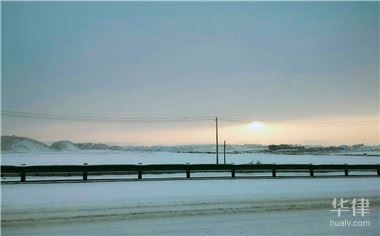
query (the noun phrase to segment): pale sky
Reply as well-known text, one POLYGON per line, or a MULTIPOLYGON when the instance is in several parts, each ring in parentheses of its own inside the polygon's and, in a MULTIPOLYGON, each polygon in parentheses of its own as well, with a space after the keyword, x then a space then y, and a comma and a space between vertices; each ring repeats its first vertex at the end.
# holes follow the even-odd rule
MULTIPOLYGON (((246 117, 262 121, 262 127, 251 128, 248 123, 220 122, 221 141, 225 139, 230 143, 288 143, 332 145, 361 143, 378 144, 379 78, 379 2, 265 3, 261 2, 225 3, 160 3, 106 2, 78 3, 68 2, 48 3, 2 2, 2 110, 58 114, 127 117, 158 117, 209 116, 246 117)), ((125 144, 189 144, 214 142, 214 125, 213 121, 166 124, 116 124, 12 118, 2 116, 2 134, 26 136, 45 141, 64 139, 125 144)))

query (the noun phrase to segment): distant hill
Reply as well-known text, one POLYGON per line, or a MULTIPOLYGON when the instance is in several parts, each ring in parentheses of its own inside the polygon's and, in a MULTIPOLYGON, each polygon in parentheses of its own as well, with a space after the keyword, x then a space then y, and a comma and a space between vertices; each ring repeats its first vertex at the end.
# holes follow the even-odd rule
POLYGON ((1 139, 1 149, 2 151, 13 152, 34 152, 51 151, 51 148, 47 145, 43 143, 26 137, 10 136, 2 136, 1 139))
POLYGON ((78 143, 77 145, 80 149, 89 150, 107 150, 111 149, 111 146, 105 145, 107 144, 97 143, 78 143))
MULTIPOLYGON (((166 146, 124 146, 126 147, 118 146, 112 146, 101 143, 74 143, 68 140, 63 140, 52 143, 50 146, 41 142, 29 138, 14 136, 1 136, 1 142, 2 146, 0 151, 11 152, 28 152, 51 151, 70 151, 93 150, 110 150, 119 151, 150 152, 165 152, 188 153, 215 153, 215 145, 209 145, 205 144, 201 145, 188 145, 166 146)), ((252 144, 248 144, 244 145, 228 145, 228 153, 246 153, 259 152, 265 150, 267 146, 252 144)))
MULTIPOLYGON (((14 136, 1 136, 1 152, 30 152, 63 151, 71 151, 71 152, 87 150, 98 150, 121 151, 144 152, 160 152, 183 153, 206 153, 210 154, 215 153, 215 145, 211 144, 195 145, 160 146, 112 146, 101 143, 75 143, 65 140, 55 142, 50 145, 25 137, 20 137, 12 135, 14 136)), ((350 146, 346 145, 334 146, 308 146, 284 144, 266 146, 257 144, 245 144, 241 145, 226 145, 226 152, 230 154, 255 153, 288 154, 286 155, 303 155, 307 154, 314 155, 328 154, 351 155, 365 155, 380 156, 380 146, 367 146, 363 144, 359 144, 350 146)), ((222 144, 219 149, 221 154, 223 151, 222 144)))
POLYGON ((78 145, 66 140, 61 140, 63 141, 54 142, 50 147, 57 150, 72 151, 76 151, 80 150, 80 146, 79 148, 78 145))
POLYGON ((14 135, 12 136, 1 136, 1 151, 6 152, 32 152, 55 151, 69 151, 92 150, 122 150, 123 148, 119 146, 110 146, 105 144, 99 143, 74 143, 68 140, 63 140, 52 143, 50 146, 46 144, 36 140, 30 138, 24 137, 19 137, 14 135))

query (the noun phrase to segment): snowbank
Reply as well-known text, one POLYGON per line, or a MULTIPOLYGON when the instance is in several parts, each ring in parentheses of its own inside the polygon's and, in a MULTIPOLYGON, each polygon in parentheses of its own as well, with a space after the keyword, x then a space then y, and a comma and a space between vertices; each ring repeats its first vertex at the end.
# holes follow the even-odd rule
POLYGON ((299 220, 308 225, 298 225, 309 230, 309 234, 337 234, 328 224, 328 219, 334 215, 330 211, 333 198, 367 197, 371 202, 373 228, 361 229, 362 233, 367 231, 371 234, 378 231, 378 210, 380 203, 378 178, 335 178, 333 179, 297 179, 227 180, 153 181, 98 183, 32 184, 2 185, 2 220, 3 232, 18 234, 24 233, 37 234, 44 232, 48 234, 67 232, 78 234, 110 234, 110 227, 116 235, 129 233, 138 234, 207 234, 208 230, 215 233, 226 233, 235 235, 240 233, 251 234, 248 232, 274 233, 281 234, 281 230, 293 234, 300 233, 299 228, 289 226, 299 220), (320 222, 312 222, 314 216, 320 222), (273 229, 273 222, 279 222, 273 229), (308 222, 302 219, 308 216, 308 222), (188 224, 175 224, 183 222, 188 222, 188 224), (217 226, 210 222, 219 222, 217 226), (261 224, 255 224, 255 219, 261 224), (86 225, 95 227, 82 227, 86 225))

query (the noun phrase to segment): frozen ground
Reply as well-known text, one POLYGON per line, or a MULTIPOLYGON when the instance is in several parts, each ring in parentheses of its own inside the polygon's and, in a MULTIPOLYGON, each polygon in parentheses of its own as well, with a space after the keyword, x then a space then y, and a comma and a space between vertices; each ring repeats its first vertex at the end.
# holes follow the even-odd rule
POLYGON ((241 234, 249 235, 256 234, 288 235, 345 234, 379 235, 379 209, 380 204, 379 187, 380 181, 378 177, 364 178, 349 178, 297 179, 240 179, 206 180, 154 181, 96 183, 27 184, 2 184, 2 235, 40 235, 91 234, 101 235, 118 234, 181 235, 228 234, 232 235, 241 234), (346 212, 342 217, 348 220, 369 220, 372 226, 360 227, 332 227, 329 223, 330 219, 338 220, 335 212, 330 212, 332 199, 342 197, 350 200, 354 197, 370 198, 371 213, 363 217, 356 218, 346 212))
MULTIPOLYGON (((52 152, 30 153, 2 153, 1 160, 2 165, 19 165, 23 164, 30 165, 43 165, 76 164, 81 164, 85 163, 92 164, 136 164, 140 163, 145 164, 183 164, 187 163, 194 164, 198 164, 215 163, 215 154, 202 154, 158 152, 100 151, 82 151, 78 152, 52 152)), ((270 164, 274 163, 279 164, 287 163, 298 164, 307 164, 311 163, 316 164, 380 164, 380 157, 372 156, 349 156, 327 155, 287 155, 275 154, 252 153, 248 154, 227 154, 227 163, 241 164, 254 163, 259 162, 263 164, 270 164)), ((220 155, 220 162, 223 162, 223 155, 220 155)))

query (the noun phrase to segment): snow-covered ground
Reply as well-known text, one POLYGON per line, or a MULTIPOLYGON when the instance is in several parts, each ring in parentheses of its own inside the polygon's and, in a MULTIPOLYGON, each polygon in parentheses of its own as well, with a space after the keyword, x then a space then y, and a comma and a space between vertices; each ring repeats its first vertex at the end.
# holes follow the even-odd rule
MULTIPOLYGON (((92 164, 136 164, 140 163, 145 164, 183 164, 187 163, 194 164, 198 164, 215 163, 215 154, 187 153, 158 152, 122 151, 107 151, 89 151, 67 152, 51 152, 29 153, 2 153, 1 160, 1 165, 19 165, 23 164, 30 165, 48 165, 71 164, 81 164, 85 163, 92 164)), ((248 153, 246 154, 228 154, 226 158, 228 163, 240 164, 255 163, 259 162, 263 164, 270 164, 274 163, 279 164, 287 163, 298 164, 345 164, 380 164, 380 157, 374 156, 350 156, 328 155, 287 155, 277 154, 255 153, 248 153)), ((224 162, 222 153, 219 157, 219 162, 224 162)))
POLYGON ((259 234, 293 235, 342 234, 378 235, 380 202, 379 189, 379 177, 365 178, 291 179, 262 179, 258 180, 246 179, 154 181, 95 183, 28 184, 2 184, 2 235, 82 235, 137 234, 162 235, 227 234, 231 235, 242 234, 246 235, 259 234), (336 212, 330 212, 332 199, 341 197, 351 200, 355 197, 370 198, 370 214, 354 217, 348 212, 344 212, 341 218, 337 218, 336 212), (330 220, 369 220, 372 226, 360 227, 330 227, 330 220))
MULTIPOLYGON (((186 235, 223 234, 234 235, 238 234, 249 235, 256 234, 287 235, 344 234, 379 235, 380 181, 373 172, 373 177, 317 178, 286 178, 274 179, 270 178, 250 179, 233 178, 213 179, 144 181, 157 175, 146 174, 143 181, 95 182, 83 183, 41 183, 19 184, 2 183, 2 235, 89 235, 129 234, 158 235, 186 235), (330 227, 330 219, 339 220, 334 212, 330 212, 332 199, 341 197, 349 199, 356 197, 370 198, 371 204, 371 213, 362 218, 355 218, 348 214, 342 219, 353 220, 366 220, 371 222, 371 226, 361 227, 330 227)), ((114 164, 215 163, 215 155, 165 152, 115 151, 101 151, 50 152, 30 153, 3 153, 1 157, 2 165, 20 165, 99 164, 114 164)), ((227 163, 241 164, 246 163, 271 163, 356 164, 380 164, 379 157, 367 156, 303 155, 290 155, 252 153, 248 154, 227 154, 227 163)), ((192 177, 219 176, 229 177, 231 173, 192 173, 192 177)), ((136 176, 96 176, 90 175, 88 179, 107 178, 136 178, 136 176)), ((172 175, 162 174, 158 177, 185 177, 184 172, 172 175)), ((27 179, 50 178, 56 179, 60 177, 48 177, 28 176, 27 179)), ((81 179, 81 176, 62 177, 63 179, 81 179)), ((237 178, 246 174, 237 172, 237 178)), ((287 175, 279 172, 278 176, 287 175)), ((220 155, 221 163, 224 157, 220 155)))

